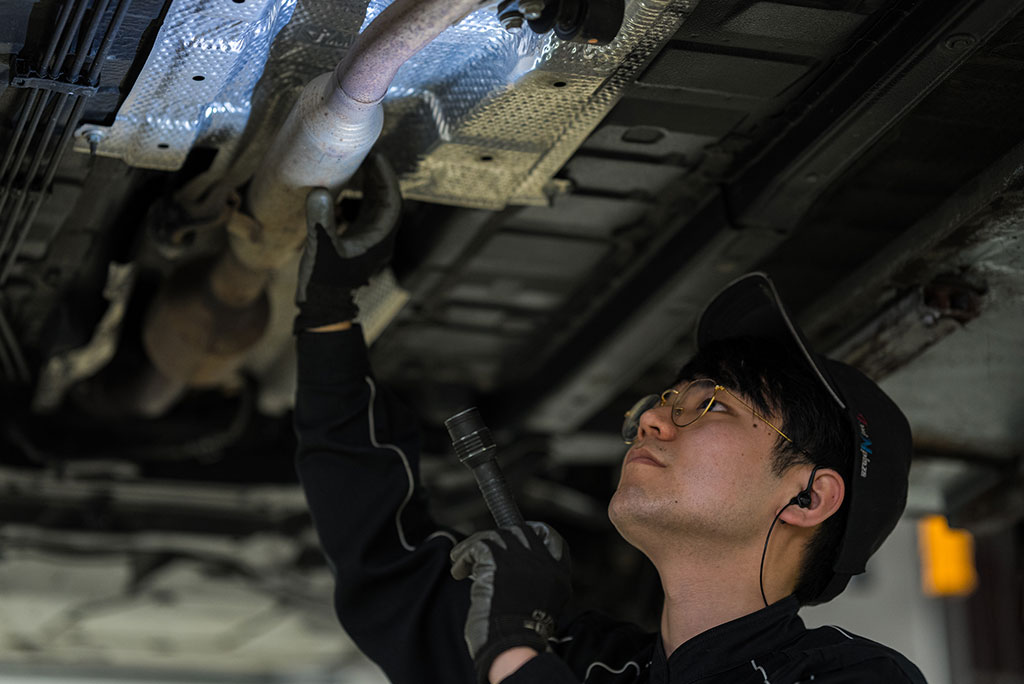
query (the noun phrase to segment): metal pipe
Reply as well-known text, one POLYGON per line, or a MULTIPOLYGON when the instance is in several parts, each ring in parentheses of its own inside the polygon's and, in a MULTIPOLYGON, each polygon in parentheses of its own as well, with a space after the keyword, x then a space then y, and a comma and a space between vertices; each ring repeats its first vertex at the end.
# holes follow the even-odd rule
POLYGON ((79 43, 78 49, 75 60, 69 72, 69 80, 73 83, 78 81, 81 69, 87 57, 94 38, 99 28, 99 26, 110 0, 101 0, 94 9, 93 15, 85 34, 83 38, 79 43))
MULTIPOLYGON (((6 151, 2 162, 0 162, 0 181, 3 181, 14 157, 16 148, 19 148, 26 125, 34 109, 41 91, 37 89, 33 89, 28 94, 24 109, 24 115, 18 117, 17 124, 6 151)), ((2 206, 3 200, 0 198, 0 212, 2 212, 2 206)), ((16 175, 16 170, 11 172, 13 181, 13 176, 16 175)), ((5 197, 5 194, 0 197, 5 197)))
MULTIPOLYGON (((0 194, 0 216, 7 204, 14 182, 41 118, 50 101, 50 93, 44 93, 41 100, 39 89, 30 92, 27 99, 24 117, 19 118, 15 133, 5 154, 0 170, 0 182, 9 171, 10 176, 0 194)), ((38 68, 41 77, 46 78, 52 73, 59 74, 73 39, 81 27, 88 2, 68 0, 62 7, 50 39, 38 68), (74 7, 78 8, 69 27, 68 20, 74 7)), ((28 232, 37 214, 43 195, 53 178, 58 161, 62 157, 75 122, 82 112, 83 98, 76 98, 77 102, 67 120, 63 134, 58 141, 44 174, 44 180, 38 194, 29 208, 26 219, 5 264, 0 272, 0 285, 5 283, 28 232)), ((23 189, 14 210, 6 214, 7 219, 0 241, 0 259, 16 230, 17 220, 32 188, 32 183, 54 132, 57 123, 69 102, 69 96, 65 94, 57 100, 26 175, 23 189)), ((4 352, 1 359, 10 377, 26 382, 30 381, 30 372, 17 340, 2 310, 0 310, 0 351, 4 352)), ((76 81, 109 0, 100 0, 70 74, 70 82, 76 81)))
MULTIPOLYGON (((85 98, 76 96, 76 100, 60 138, 48 163, 39 192, 35 198, 22 225, 22 229, 0 273, 0 287, 4 284, 8 278, 26 237, 37 215, 45 193, 54 178, 58 164, 65 154, 73 134, 74 129, 86 103, 85 98)), ((4 253, 0 249, 0 257, 4 253)))
POLYGON ((80 29, 88 4, 87 0, 80 0, 70 27, 66 33, 58 51, 52 69, 52 73, 59 75, 63 67, 63 64, 69 52, 72 42, 80 29))
POLYGON ((90 85, 96 84, 103 64, 112 45, 113 41, 120 29, 132 0, 121 0, 121 1, 105 33, 104 38, 90 67, 88 81, 90 85))
MULTIPOLYGON (((76 99, 61 136, 55 147, 44 174, 39 193, 30 206, 17 239, 6 261, 0 269, 0 285, 4 284, 9 276, 24 241, 38 213, 43 197, 54 177, 59 163, 66 152, 70 140, 84 109, 85 98, 74 95, 76 99)), ((88 83, 94 83, 98 77, 107 54, 128 10, 131 0, 122 0, 106 31, 88 73, 88 83)), ((110 0, 103 0, 89 26, 83 48, 76 58, 69 76, 71 82, 77 82, 82 75, 81 70, 87 57, 88 49, 98 30, 99 24, 110 0)), ((55 106, 54 115, 41 143, 32 168, 37 169, 54 127, 68 101, 65 93, 64 99, 55 106)), ((0 238, 0 260, 10 239, 15 231, 13 227, 25 198, 24 194, 20 199, 19 208, 9 216, 10 226, 0 238)), ((7 196, 6 192, 0 199, 0 209, 6 204, 7 196)), ((78 14, 72 30, 80 24, 82 16, 78 14)), ((26 186, 28 190, 34 171, 30 171, 26 186)), ((50 48, 44 64, 53 53, 50 48)), ((57 43, 55 38, 51 43, 51 48, 57 43)), ((15 169, 21 165, 20 157, 15 169)), ((31 95, 39 95, 37 89, 31 95)), ((66 15, 61 17, 66 22, 66 15)))
POLYGON ((171 381, 198 387, 217 386, 231 379, 240 364, 243 353, 263 336, 269 316, 269 302, 264 290, 264 281, 251 284, 247 278, 231 278, 238 265, 230 251, 213 260, 190 264, 174 272, 161 288, 144 324, 143 341, 149 358, 161 375, 171 381))
MULTIPOLYGON (((5 228, 3 241, 0 245, 0 258, 3 254, 3 250, 9 242, 11 236, 16 232, 15 227, 32 189, 32 185, 46 149, 50 144, 58 121, 63 115, 66 107, 72 95, 62 93, 55 104, 49 120, 40 140, 37 153, 34 155, 17 201, 13 210, 7 216, 7 224, 5 228)), ((24 226, 23 230, 10 254, 12 262, 24 238, 24 233, 27 233, 28 226, 24 226)), ((4 275, 0 275, 0 281, 4 280, 7 268, 4 268, 4 275)), ((39 192, 44 192, 46 188, 40 188, 39 192)))
MULTIPOLYGON (((41 92, 39 89, 33 89, 28 94, 23 116, 18 117, 15 130, 0 166, 0 182, 4 179, 14 157, 14 152, 21 142, 23 133, 41 92)), ((74 0, 69 0, 63 5, 49 43, 43 57, 38 67, 40 76, 44 78, 48 76, 50 71, 50 62, 54 56, 60 36, 64 32, 72 9, 75 4, 74 0)), ((6 189, 0 197, 0 215, 6 202, 7 192, 6 189)), ((20 160, 12 172, 12 183, 20 164, 20 160)), ((34 133, 34 127, 27 137, 31 138, 34 133)))
MULTIPOLYGON (((40 122, 43 113, 49 104, 52 92, 48 91, 43 94, 42 100, 38 101, 36 110, 33 114, 26 134, 15 156, 15 160, 10 170, 9 177, 0 195, 0 216, 9 217, 3 235, 0 239, 0 254, 2 254, 9 243, 14 222, 10 214, 5 213, 6 206, 12 193, 14 182, 20 168, 40 122)), ((37 151, 36 158, 40 155, 42 151, 37 151)))
MULTIPOLYGON (((25 115, 18 118, 15 131, 11 139, 0 168, 0 180, 4 179, 14 155, 14 151, 20 142, 26 125, 41 92, 39 89, 34 89, 29 92, 24 110, 25 115)), ((66 26, 71 10, 75 3, 70 0, 63 6, 56 25, 43 58, 39 65, 39 75, 44 78, 48 76, 50 69, 50 63, 55 53, 60 36, 66 26)), ((12 172, 12 177, 16 174, 19 163, 12 172)), ((2 212, 2 200, 0 200, 0 212, 2 212)), ((30 139, 34 133, 34 129, 29 135, 30 139)))
MULTIPOLYGON (((290 261, 305 241, 305 199, 312 187, 326 187, 334 197, 360 166, 378 138, 383 122, 382 99, 399 67, 446 28, 483 3, 479 0, 395 0, 357 39, 345 60, 334 70, 320 75, 307 85, 274 140, 247 191, 245 211, 234 212, 227 225, 230 250, 211 263, 183 268, 170 278, 155 301, 144 324, 143 341, 151 362, 168 384, 210 386, 225 382, 243 361, 245 352, 262 336, 269 312, 265 286, 274 271, 290 261)), ((386 185, 391 192, 358 221, 396 220, 400 195, 396 178, 386 173, 386 164, 381 160, 368 171, 368 182, 386 185)), ((147 412, 161 412, 170 406, 170 401, 164 404, 150 402, 147 412)), ((380 193, 367 191, 368 204, 380 193)))
POLYGON ((396 0, 375 19, 358 38, 334 72, 337 93, 364 104, 375 104, 383 99, 399 68, 443 31, 463 18, 470 12, 485 4, 479 0, 446 1, 396 0))
MULTIPOLYGON (((15 368, 8 351, 6 338, 0 333, 0 367, 2 367, 4 375, 9 381, 15 381, 17 376, 15 368)), ((0 309, 0 321, 3 317, 4 313, 0 309)))
POLYGON ((10 326, 5 314, 0 308, 0 335, 5 341, 11 361, 14 367, 15 372, 12 377, 24 383, 30 382, 31 375, 26 361, 13 330, 10 326))
POLYGON ((40 76, 45 77, 49 74, 50 66, 50 62, 55 53, 58 41, 67 24, 72 9, 75 4, 74 0, 67 0, 63 6, 59 15, 57 23, 51 35, 51 38, 43 58, 39 65, 40 76))
POLYGON ((247 209, 260 225, 256 232, 242 239, 245 244, 234 246, 241 236, 232 235, 232 247, 254 268, 277 268, 284 264, 303 243, 305 236, 304 198, 313 187, 326 187, 334 197, 358 168, 379 136, 383 122, 383 108, 378 104, 364 104, 351 100, 336 102, 332 108, 327 104, 336 88, 332 73, 324 73, 308 84, 277 135, 247 192, 247 209))
POLYGON ((260 225, 260 230, 236 250, 249 256, 248 265, 257 269, 278 268, 302 245, 305 234, 304 201, 312 187, 324 187, 335 195, 361 164, 379 136, 383 121, 382 99, 400 66, 451 25, 482 4, 481 0, 396 0, 377 17, 357 39, 346 57, 333 71, 320 75, 306 86, 268 151, 248 190, 246 207, 260 225))
MULTIPOLYGON (((53 51, 54 42, 52 38, 43 62, 40 66, 40 75, 45 78, 52 72, 58 75, 68 54, 72 41, 80 29, 88 4, 87 0, 80 0, 70 26, 66 26, 68 12, 63 10, 58 20, 58 30, 55 35, 63 30, 64 36, 56 53, 52 68, 48 64, 53 51)), ((52 92, 43 92, 43 97, 33 116, 30 109, 26 107, 26 116, 32 117, 25 137, 22 141, 14 162, 10 169, 10 177, 0 193, 0 216, 5 215, 4 210, 11 193, 12 185, 37 128, 42 113, 48 106, 52 92)), ((13 230, 13 223, 10 223, 1 240, 0 254, 2 254, 7 245, 13 230)), ((29 104, 37 103, 39 90, 35 90, 29 97, 29 104)), ((7 157, 12 150, 8 150, 4 163, 5 171, 9 162, 7 157)), ((45 145, 40 145, 39 154, 43 153, 45 145)), ((19 121, 19 131, 21 126, 19 121)))

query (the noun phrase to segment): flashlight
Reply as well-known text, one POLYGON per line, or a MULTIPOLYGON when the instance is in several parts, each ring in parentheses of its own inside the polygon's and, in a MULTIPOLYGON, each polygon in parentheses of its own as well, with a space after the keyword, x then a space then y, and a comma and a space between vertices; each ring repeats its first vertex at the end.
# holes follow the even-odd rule
POLYGON ((446 420, 445 424, 457 455, 462 463, 472 471, 483 496, 486 504, 499 528, 524 527, 524 519, 518 508, 497 462, 496 455, 496 446, 489 430, 484 423, 477 409, 473 407, 465 410, 446 420))

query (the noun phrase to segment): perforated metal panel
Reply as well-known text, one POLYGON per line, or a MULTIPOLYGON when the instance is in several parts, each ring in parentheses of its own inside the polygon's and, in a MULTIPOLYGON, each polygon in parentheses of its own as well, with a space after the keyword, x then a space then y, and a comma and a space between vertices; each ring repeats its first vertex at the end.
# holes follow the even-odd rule
MULTIPOLYGON (((611 44, 601 47, 564 42, 550 35, 508 34, 498 24, 492 9, 479 10, 438 37, 399 71, 386 100, 386 127, 379 145, 400 165, 403 193, 411 198, 494 210, 510 203, 545 204, 545 185, 621 96, 641 66, 677 28, 696 0, 636 0, 628 4, 623 29, 611 44)), ((222 148, 206 182, 244 183, 259 162, 271 136, 303 83, 334 66, 358 31, 390 3, 384 0, 373 0, 362 18, 363 3, 340 3, 327 0, 269 0, 250 2, 175 0, 139 79, 110 129, 90 127, 103 135, 98 154, 123 158, 130 165, 167 170, 178 169, 196 144, 222 148), (269 43, 280 32, 272 51, 269 43)), ((77 150, 89 151, 83 132, 77 150)))
POLYGON ((194 0, 176 0, 170 8, 143 69, 111 127, 88 125, 79 128, 75 150, 90 152, 88 133, 99 135, 98 154, 121 158, 129 165, 160 170, 175 170, 180 168, 193 145, 221 142, 237 137, 245 126, 250 110, 252 92, 260 76, 273 38, 292 15, 297 0, 251 0, 241 3, 225 0, 206 2, 194 0))

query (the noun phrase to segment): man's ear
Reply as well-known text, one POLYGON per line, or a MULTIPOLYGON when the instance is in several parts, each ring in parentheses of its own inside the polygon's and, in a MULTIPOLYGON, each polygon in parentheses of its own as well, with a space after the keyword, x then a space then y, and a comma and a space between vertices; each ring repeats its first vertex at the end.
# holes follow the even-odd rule
MULTIPOLYGON (((809 507, 803 508, 796 505, 789 506, 781 513, 780 520, 788 524, 800 527, 812 527, 819 524, 834 514, 841 507, 845 494, 845 487, 843 479, 834 469, 826 468, 819 468, 815 474, 811 487, 811 502, 809 507)), ((810 477, 811 466, 808 466, 805 477, 810 477)))

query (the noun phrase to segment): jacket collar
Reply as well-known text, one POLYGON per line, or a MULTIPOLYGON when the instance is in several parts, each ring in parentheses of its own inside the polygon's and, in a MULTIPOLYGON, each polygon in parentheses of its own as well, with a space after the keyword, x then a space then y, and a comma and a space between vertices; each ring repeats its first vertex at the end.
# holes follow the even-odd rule
POLYGON ((742 665, 750 668, 750 661, 790 643, 807 629, 797 614, 799 603, 795 597, 790 596, 763 609, 712 628, 683 643, 666 659, 662 639, 657 635, 651 667, 651 682, 670 682, 674 684, 694 681, 742 665))

